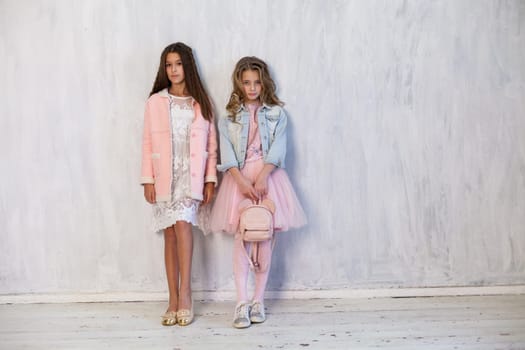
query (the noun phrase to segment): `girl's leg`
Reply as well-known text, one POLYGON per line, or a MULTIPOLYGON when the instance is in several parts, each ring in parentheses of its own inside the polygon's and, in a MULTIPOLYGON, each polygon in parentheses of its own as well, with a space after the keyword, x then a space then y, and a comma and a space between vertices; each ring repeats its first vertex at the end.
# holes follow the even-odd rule
POLYGON ((237 304, 235 308, 233 319, 233 326, 236 328, 248 328, 251 324, 249 314, 250 306, 247 295, 247 285, 249 269, 249 263, 248 258, 246 255, 244 243, 240 235, 240 234, 235 235, 233 251, 233 265, 235 280, 237 295, 237 304))
POLYGON ((192 265, 193 243, 193 238, 191 224, 184 221, 176 221, 175 229, 177 240, 177 250, 179 262, 180 279, 178 307, 179 309, 191 309, 192 305, 191 292, 191 273, 192 265))
POLYGON ((174 227, 172 226, 164 230, 165 249, 164 253, 165 257, 165 266, 168 284, 169 294, 169 302, 168 311, 177 311, 179 294, 179 267, 177 243, 174 227))
POLYGON ((247 257, 245 251, 244 243, 239 234, 235 235, 233 251, 233 267, 236 287, 237 295, 237 304, 244 303, 248 301, 247 290, 247 284, 249 269, 249 262, 247 257))
POLYGON ((263 303, 264 295, 271 265, 272 249, 272 241, 259 242, 258 260, 260 266, 260 270, 255 272, 255 287, 253 301, 263 303))
POLYGON ((260 269, 255 272, 255 290, 250 312, 250 321, 254 323, 263 323, 266 319, 264 307, 264 294, 270 270, 272 250, 272 241, 267 241, 265 242, 260 242, 259 247, 258 258, 260 269))

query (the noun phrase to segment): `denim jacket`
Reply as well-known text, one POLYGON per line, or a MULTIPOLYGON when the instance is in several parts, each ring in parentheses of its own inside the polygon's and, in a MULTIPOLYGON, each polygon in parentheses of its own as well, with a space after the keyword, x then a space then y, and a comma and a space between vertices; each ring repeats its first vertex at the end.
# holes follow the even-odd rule
MULTIPOLYGON (((246 156, 250 116, 250 112, 244 105, 242 105, 233 122, 230 117, 224 117, 220 119, 218 125, 220 136, 220 148, 221 164, 217 166, 218 170, 224 172, 233 167, 243 168, 246 156)), ((285 168, 286 144, 286 136, 287 116, 283 109, 279 106, 269 106, 264 104, 257 110, 258 128, 260 135, 264 162, 273 164, 277 167, 285 168)))

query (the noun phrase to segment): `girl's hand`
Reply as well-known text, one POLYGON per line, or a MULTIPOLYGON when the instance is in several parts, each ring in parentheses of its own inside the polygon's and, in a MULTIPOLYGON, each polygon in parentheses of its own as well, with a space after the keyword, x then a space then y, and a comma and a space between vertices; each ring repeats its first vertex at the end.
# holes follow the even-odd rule
POLYGON ((264 173, 260 173, 257 177, 256 182, 255 180, 254 188, 259 198, 262 198, 268 194, 268 174, 264 173))
POLYGON ((254 186, 255 190, 257 193, 259 198, 261 198, 261 199, 268 194, 268 178, 269 176, 275 168, 275 165, 268 163, 266 163, 263 168, 259 173, 257 176, 254 186))
POLYGON ((259 198, 251 182, 243 176, 238 168, 234 167, 233 167, 228 170, 231 175, 239 188, 240 191, 242 195, 255 201, 259 198))
POLYGON ((156 197, 154 184, 145 184, 143 185, 144 189, 144 196, 147 202, 151 204, 157 203, 156 202, 156 197))
POLYGON ((202 204, 205 205, 209 203, 213 197, 215 189, 215 184, 212 182, 206 182, 204 186, 203 199, 202 204))
POLYGON ((249 198, 253 200, 253 201, 257 201, 258 197, 258 195, 254 187, 248 179, 241 175, 236 181, 240 191, 244 196, 249 198))

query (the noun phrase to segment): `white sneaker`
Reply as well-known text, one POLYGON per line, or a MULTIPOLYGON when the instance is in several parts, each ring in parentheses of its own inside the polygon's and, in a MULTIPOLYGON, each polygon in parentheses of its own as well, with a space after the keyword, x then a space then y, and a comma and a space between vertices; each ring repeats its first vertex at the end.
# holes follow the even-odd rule
POLYGON ((250 327, 251 323, 249 316, 250 310, 250 305, 247 303, 241 303, 236 306, 234 314, 233 325, 236 328, 245 328, 250 327))
POLYGON ((250 321, 254 323, 262 323, 266 320, 264 305, 260 302, 257 301, 252 303, 250 311, 250 321))

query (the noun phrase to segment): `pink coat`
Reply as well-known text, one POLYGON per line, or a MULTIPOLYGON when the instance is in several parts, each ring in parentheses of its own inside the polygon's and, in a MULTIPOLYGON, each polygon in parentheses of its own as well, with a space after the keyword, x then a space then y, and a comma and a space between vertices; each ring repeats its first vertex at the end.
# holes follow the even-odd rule
MULTIPOLYGON (((171 197, 172 165, 172 141, 167 88, 153 95, 147 100, 145 110, 142 152, 141 184, 155 184, 156 201, 169 201, 171 197)), ((199 103, 194 102, 195 117, 190 127, 190 154, 191 198, 202 201, 204 182, 211 182, 217 184, 216 166, 217 160, 217 149, 216 130, 212 119, 211 123, 203 118, 199 103)))

